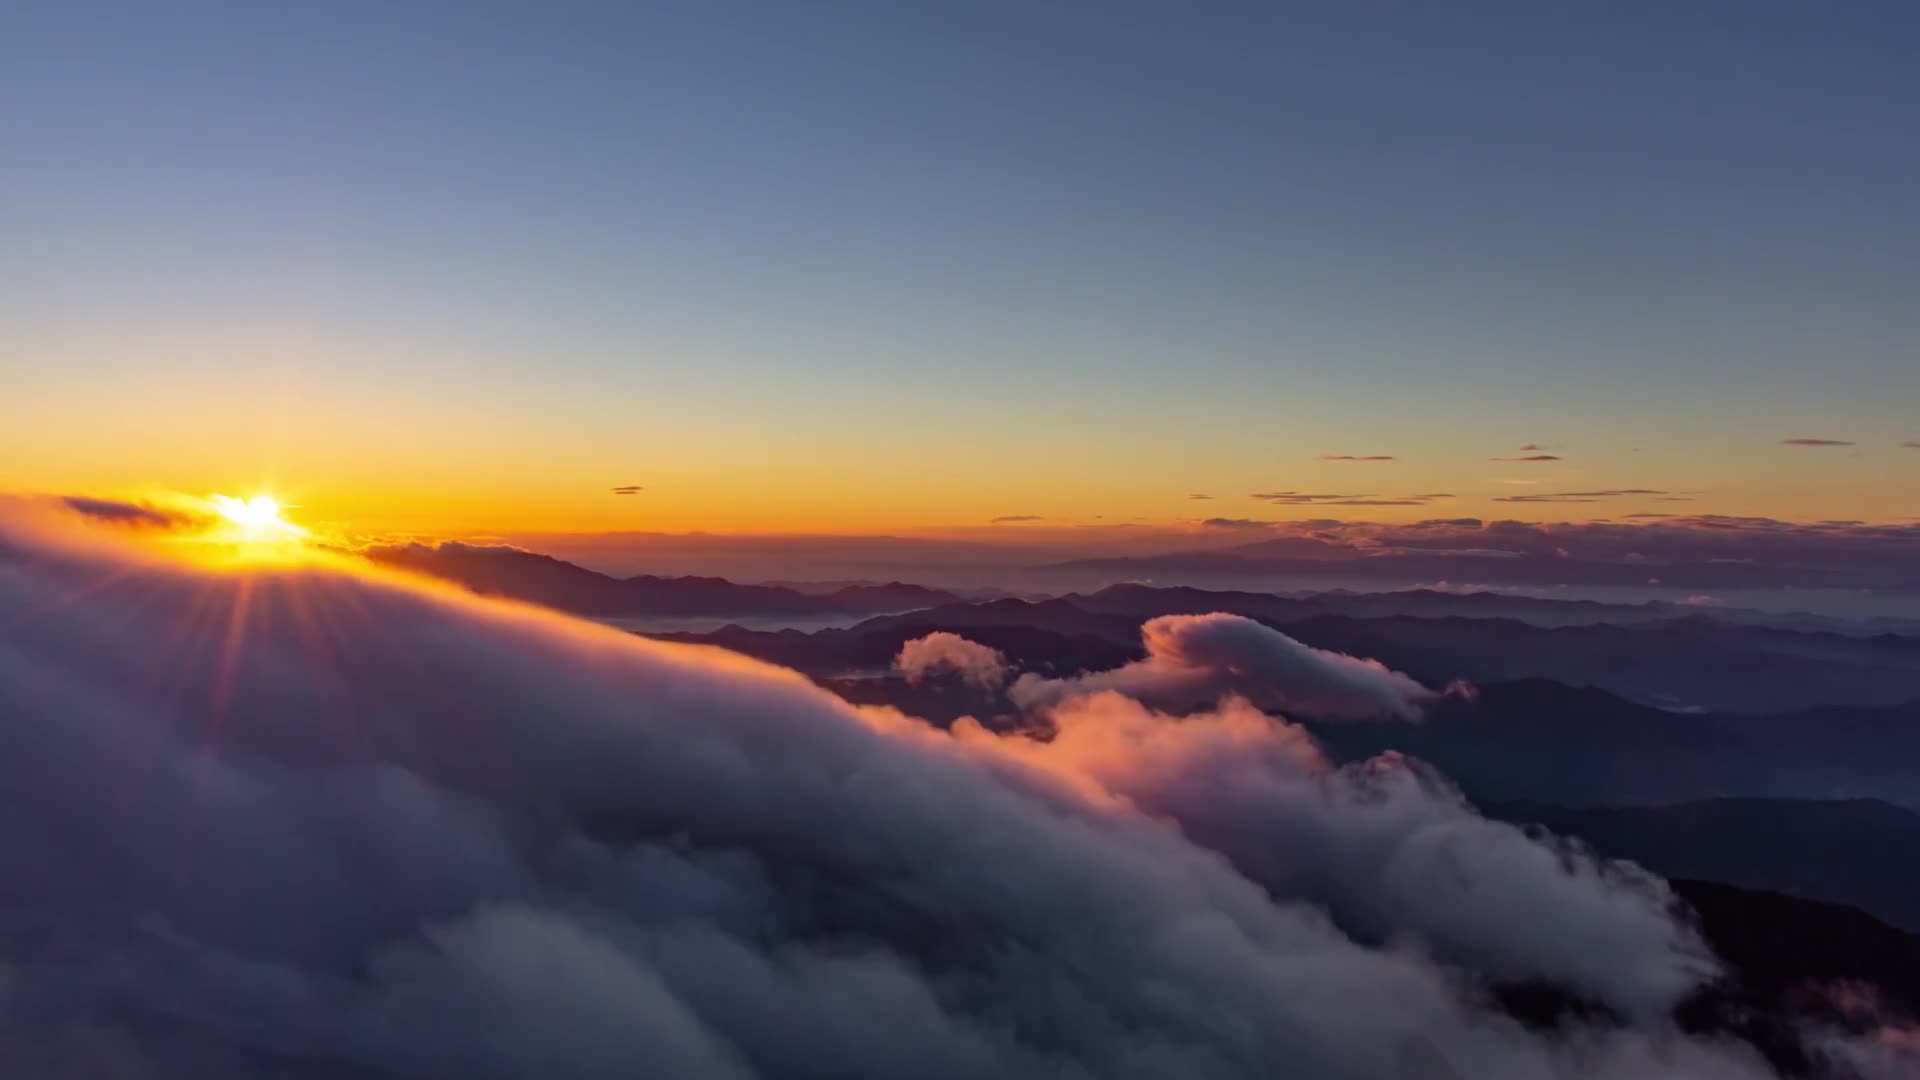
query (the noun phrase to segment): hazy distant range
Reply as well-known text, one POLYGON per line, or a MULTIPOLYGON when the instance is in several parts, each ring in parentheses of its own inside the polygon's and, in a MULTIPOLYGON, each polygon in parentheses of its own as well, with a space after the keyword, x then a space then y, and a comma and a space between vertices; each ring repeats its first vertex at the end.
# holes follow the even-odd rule
MULTIPOLYGON (((806 589, 905 581, 970 597, 1062 595, 1128 582, 1281 593, 1368 592, 1421 588, 1622 604, 1663 603, 1819 614, 1842 618, 1913 617, 1920 609, 1920 581, 1848 577, 1814 559, 1771 567, 1749 559, 1702 558, 1693 566, 1622 566, 1606 559, 1464 557, 1447 551, 1347 558, 1341 549, 1303 559, 1277 559, 1259 551, 1276 543, 1239 536, 1143 531, 1132 537, 1114 529, 1078 545, 1009 539, 959 539, 883 536, 770 536, 634 533, 514 535, 503 541, 615 577, 697 575, 806 589)), ((845 625, 845 620, 801 618, 772 614, 744 626, 809 630, 845 625)), ((648 619, 626 627, 640 631, 709 629, 683 619, 670 624, 648 619)), ((1920 568, 1920 537, 1907 564, 1920 568)), ((1844 568, 1849 560, 1843 551, 1829 561, 1844 568)))

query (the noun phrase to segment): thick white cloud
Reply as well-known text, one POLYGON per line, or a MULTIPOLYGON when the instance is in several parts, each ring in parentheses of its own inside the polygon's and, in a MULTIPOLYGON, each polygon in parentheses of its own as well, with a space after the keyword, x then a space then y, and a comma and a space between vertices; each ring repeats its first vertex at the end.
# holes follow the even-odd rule
POLYGON ((956 738, 892 714, 862 714, 790 673, 713 650, 664 646, 561 617, 330 565, 207 570, 107 548, 67 549, 17 534, 0 548, 0 958, 0 1063, 10 1075, 194 1077, 982 1077, 1755 1077, 1765 1072, 1745 1050, 1687 1039, 1657 1019, 1551 1037, 1522 1030, 1426 955, 1563 976, 1626 1009, 1677 990, 1694 960, 1686 933, 1666 924, 1579 874, 1550 887, 1524 851, 1487 859, 1399 822, 1449 814, 1444 798, 1387 783, 1384 813, 1359 781, 1329 780, 1291 728, 1265 728, 1248 769, 1194 746, 1252 721, 1227 715, 1184 736, 1163 717, 1114 719, 1152 761, 1125 761, 1124 746, 1063 765, 973 731, 956 738), (1526 889, 1530 927, 1455 915, 1464 882, 1484 871, 1526 889), (1373 833, 1377 850, 1348 869, 1293 865, 1283 844, 1373 833), (1613 951, 1619 979, 1553 954, 1545 927, 1613 951), (1377 908, 1350 898, 1374 881, 1387 889, 1377 908), (1217 802, 1199 788, 1238 776, 1217 802))
POLYGON ((947 631, 939 631, 905 642, 893 665, 905 675, 909 682, 918 683, 937 671, 951 671, 967 682, 985 689, 994 689, 1005 683, 1010 672, 1005 657, 999 651, 947 631))
POLYGON ((961 739, 1125 799, 1151 814, 1176 821, 1192 840, 1227 855, 1237 868, 1277 897, 1324 906, 1348 930, 1374 942, 1409 933, 1442 956, 1504 978, 1550 980, 1641 1017, 1661 1015, 1714 968, 1702 944, 1668 914, 1672 900, 1664 882, 1630 866, 1604 862, 1570 846, 1548 847, 1513 826, 1481 818, 1443 778, 1394 754, 1340 769, 1329 763, 1304 729, 1261 713, 1243 699, 1229 698, 1213 711, 1173 718, 1111 691, 1069 700, 1052 711, 1046 738, 991 735, 973 724, 958 728, 961 739))
POLYGON ((1244 616, 1218 612, 1204 615, 1170 615, 1152 619, 1141 627, 1147 658, 1118 668, 1060 680, 1024 675, 1009 689, 1012 699, 1024 708, 1035 708, 1078 695, 1114 691, 1161 708, 1187 709, 1210 704, 1225 694, 1239 694, 1265 709, 1301 709, 1324 717, 1416 719, 1419 703, 1438 696, 1418 682, 1375 661, 1314 648, 1244 616))

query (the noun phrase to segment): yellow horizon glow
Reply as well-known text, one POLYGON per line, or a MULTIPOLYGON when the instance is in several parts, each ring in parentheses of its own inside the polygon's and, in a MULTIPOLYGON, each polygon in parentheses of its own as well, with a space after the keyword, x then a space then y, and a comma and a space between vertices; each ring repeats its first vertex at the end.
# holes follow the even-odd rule
MULTIPOLYGON (((1794 504, 1732 491, 1677 504, 1633 497, 1586 505, 1508 504, 1465 490, 1457 499, 1401 508, 1281 507, 1250 499, 1224 487, 1208 502, 1190 502, 1178 491, 1158 496, 1076 493, 1052 503, 1040 495, 986 499, 975 493, 946 505, 901 491, 868 501, 848 492, 677 491, 663 484, 634 497, 520 488, 500 492, 302 489, 298 524, 287 516, 291 506, 272 495, 193 498, 216 522, 207 539, 255 546, 313 541, 352 542, 355 538, 405 536, 448 538, 636 533, 663 535, 853 536, 916 535, 1046 545, 1107 533, 1154 531, 1212 533, 1199 523, 1212 516, 1286 522, 1328 517, 1385 524, 1464 516, 1564 523, 1609 519, 1640 511, 1768 516, 1797 522, 1849 516, 1879 522, 1907 520, 1895 507, 1847 505, 1840 499, 1797 499, 1794 504), (1001 513, 1035 513, 1039 520, 1001 524, 989 522, 1001 513)), ((165 503, 180 499, 152 489, 89 489, 86 493, 165 503)))
POLYGON ((1212 472, 1154 458, 1101 466, 1069 478, 1042 470, 1001 467, 988 479, 957 472, 930 483, 922 463, 909 468, 889 458, 863 471, 820 460, 771 460, 756 466, 700 455, 662 456, 639 468, 580 463, 533 453, 512 461, 449 462, 440 452, 398 461, 308 451, 239 455, 218 466, 176 466, 158 460, 136 486, 123 460, 91 469, 56 468, 31 458, 16 459, 0 488, 59 495, 82 494, 161 504, 178 503, 214 519, 238 541, 256 542, 291 530, 250 524, 251 510, 222 514, 209 496, 181 496, 182 491, 237 493, 221 496, 249 506, 256 492, 274 500, 273 518, 329 544, 378 537, 462 538, 603 533, 774 535, 934 535, 1044 544, 1111 530, 1203 531, 1200 522, 1212 517, 1283 522, 1332 517, 1384 524, 1434 518, 1574 522, 1655 512, 1763 516, 1792 521, 1850 519, 1889 524, 1913 518, 1909 479, 1890 470, 1906 460, 1884 453, 1837 482, 1829 453, 1781 449, 1764 473, 1701 456, 1673 459, 1664 466, 1601 454, 1545 465, 1499 468, 1455 453, 1387 464, 1245 461, 1212 472), (1279 505, 1248 493, 1286 489, 1395 496, 1408 492, 1453 492, 1455 497, 1414 506, 1279 505), (1645 486, 1673 493, 1567 503, 1506 501, 1504 496, 1645 486), (1029 515, 1038 520, 992 525, 994 518, 1029 515), (634 495, 613 493, 627 482, 642 488, 634 495))

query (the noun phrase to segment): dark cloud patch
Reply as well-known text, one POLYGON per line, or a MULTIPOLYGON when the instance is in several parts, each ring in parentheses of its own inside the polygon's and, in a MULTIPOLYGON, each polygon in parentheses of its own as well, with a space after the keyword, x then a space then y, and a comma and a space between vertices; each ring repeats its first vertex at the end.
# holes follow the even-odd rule
POLYGON ((1307 493, 1291 491, 1251 492, 1250 498, 1287 505, 1304 505, 1332 501, 1376 497, 1371 493, 1307 493))
POLYGON ((136 503, 83 496, 66 496, 60 500, 67 508, 89 518, 107 523, 131 527, 164 529, 181 527, 192 522, 194 518, 182 512, 159 508, 147 503, 136 503))
POLYGON ((1848 447, 1856 445, 1853 441, 1818 438, 1802 438, 1781 439, 1780 444, 1786 446, 1809 448, 1832 447, 1848 447))
POLYGON ((1556 455, 1548 454, 1529 454, 1520 456, 1504 457, 1496 457, 1488 459, 1495 462, 1516 463, 1533 463, 1556 462, 1564 459, 1556 455))
POLYGON ((1216 517, 1206 519, 1201 522, 1202 527, 1214 529, 1234 529, 1241 530, 1264 529, 1271 527, 1273 522, 1252 519, 1216 517))
POLYGON ((1203 493, 1191 493, 1186 496, 1190 500, 1211 500, 1213 496, 1203 493))
POLYGON ((646 489, 641 485, 620 485, 610 489, 611 493, 617 495, 635 495, 641 493, 646 489))
POLYGON ((1540 444, 1530 442, 1522 445, 1517 449, 1522 453, 1535 452, 1541 452, 1550 449, 1550 447, 1540 444))
POLYGON ((1417 555, 1433 558, 1455 559, 1460 558, 1489 559, 1519 559, 1527 557, 1525 552, 1501 548, 1481 547, 1456 547, 1429 549, 1384 546, 1367 549, 1366 556, 1371 559, 1399 556, 1417 555))
POLYGON ((1699 514, 1675 519, 1679 523, 1698 529, 1751 532, 1782 533, 1794 531, 1797 527, 1794 523, 1768 517, 1709 514, 1699 514))
POLYGON ((990 524, 1003 524, 1037 522, 1045 519, 1040 515, 1031 515, 1017 514, 1015 515, 1006 515, 995 517, 990 520, 990 524))
POLYGON ((1288 491, 1252 492, 1249 498, 1283 506, 1340 506, 1373 507, 1421 506, 1431 502, 1455 497, 1449 493, 1418 494, 1389 496, 1372 493, 1312 493, 1288 491))
POLYGON ((1524 494, 1495 497, 1494 501, 1512 503, 1589 503, 1612 498, 1648 496, 1664 496, 1666 492, 1655 489, 1626 488, 1622 489, 1602 489, 1582 491, 1524 494))
POLYGON ((1920 449, 1920 440, 1907 440, 1901 444, 1901 448, 1912 449, 1920 449))
MULTIPOLYGON (((1454 498, 1450 493, 1433 493, 1392 496, 1364 495, 1338 496, 1310 495, 1296 497, 1292 499, 1276 498, 1269 500, 1283 503, 1328 506, 1379 507, 1421 506, 1431 501, 1454 498)), ((1285 493, 1270 493, 1270 495, 1281 495, 1285 493)))
POLYGON ((1390 462, 1397 461, 1397 457, 1390 455, 1354 455, 1344 454, 1330 455, 1321 455, 1320 460, 1331 462, 1390 462))

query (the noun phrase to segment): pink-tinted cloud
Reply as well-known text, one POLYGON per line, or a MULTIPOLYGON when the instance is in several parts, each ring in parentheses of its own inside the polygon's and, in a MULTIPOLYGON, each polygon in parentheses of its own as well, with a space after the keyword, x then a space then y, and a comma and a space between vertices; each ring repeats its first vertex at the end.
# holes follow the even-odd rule
POLYGON ((1420 703, 1438 696, 1417 682, 1374 661, 1316 649, 1244 616, 1223 613, 1165 616, 1148 621, 1141 629, 1146 659, 1115 669, 1056 680, 1028 674, 1016 681, 1009 695, 1024 708, 1034 708, 1077 696, 1111 690, 1162 708, 1187 709, 1210 704, 1229 694, 1242 696, 1267 709, 1298 709, 1330 717, 1418 719, 1420 703))
POLYGON ((937 672, 951 672, 967 682, 984 689, 996 688, 1006 681, 1010 672, 1005 656, 998 651, 950 632, 939 631, 904 643, 894 662, 894 668, 904 674, 909 683, 919 684, 937 672))
POLYGON ((1276 897, 1322 906, 1367 934, 1383 937, 1412 914, 1423 924, 1418 936, 1443 955, 1494 964, 1516 979, 1543 974, 1645 1017, 1659 1014, 1713 965, 1698 940, 1657 913, 1671 901, 1665 883, 1635 868, 1600 863, 1573 848, 1555 852, 1512 826, 1486 821, 1433 771, 1394 755, 1343 768, 1331 764, 1305 729, 1261 713, 1245 700, 1230 698, 1216 709, 1175 718, 1114 691, 1067 699, 1051 711, 1045 739, 989 736, 975 728, 961 734, 1052 774, 1122 796, 1150 813, 1167 818, 1227 858, 1276 897), (1572 938, 1536 913, 1577 907, 1586 912, 1572 938), (1667 965, 1615 964, 1603 957, 1669 957, 1667 965))
POLYGON ((1285 505, 1325 505, 1386 506, 1417 505, 1430 501, 1453 498, 1452 493, 1437 493, 1385 496, 1374 493, 1313 493, 1289 491, 1252 492, 1249 498, 1285 505))
POLYGON ((1781 445, 1806 448, 1837 447, 1848 447, 1856 445, 1853 441, 1821 438, 1802 438, 1781 439, 1781 445))
POLYGON ((1842 981, 1821 986, 1806 987, 1803 991, 1823 998, 1826 1005, 1845 1020, 1848 1029, 1865 1033, 1863 1038, 1832 1038, 1822 1049, 1851 1067, 1855 1074, 1865 1080, 1901 1080, 1920 1075, 1920 1025, 1910 1016, 1887 1006, 1877 988, 1850 981, 1842 981))

